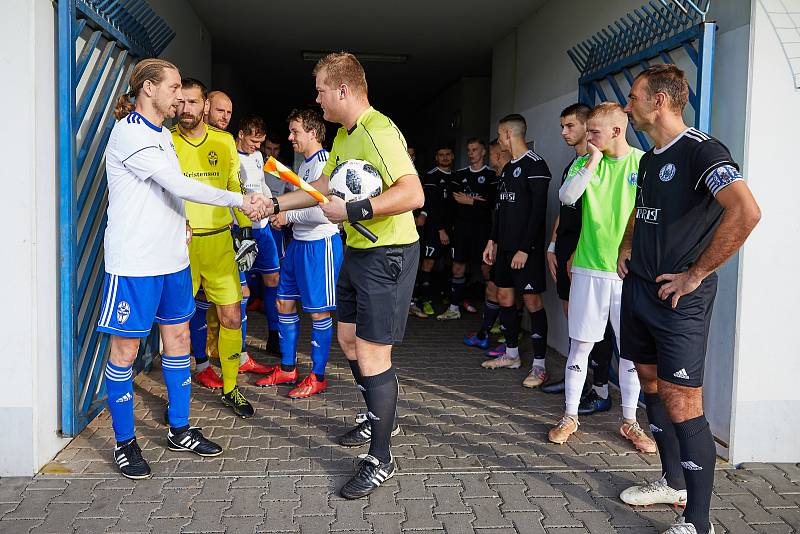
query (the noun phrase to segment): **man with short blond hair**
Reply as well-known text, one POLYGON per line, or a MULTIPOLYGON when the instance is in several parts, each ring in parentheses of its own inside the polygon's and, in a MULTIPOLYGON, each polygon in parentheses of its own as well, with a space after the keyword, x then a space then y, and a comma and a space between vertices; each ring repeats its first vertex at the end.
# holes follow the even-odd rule
MULTIPOLYGON (((589 355, 595 343, 602 340, 609 320, 615 333, 618 346, 620 337, 620 301, 623 283, 616 272, 616 253, 635 199, 638 165, 643 151, 630 146, 625 139, 628 120, 620 104, 604 101, 589 113, 587 124, 587 155, 575 160, 559 192, 559 198, 565 206, 582 200, 582 223, 577 247, 572 258, 568 317, 570 348, 565 370, 566 411, 563 417, 549 433, 550 442, 563 443, 578 429, 578 410, 589 361, 589 355)), ((622 396, 623 422, 619 432, 642 452, 655 453, 655 445, 635 420, 640 388, 633 363, 622 354, 619 361, 619 379, 622 396)))
MULTIPOLYGON (((369 453, 363 456, 356 473, 339 491, 344 498, 353 499, 367 496, 395 473, 396 465, 390 450, 391 436, 398 432, 395 422, 399 385, 391 358, 392 346, 403 340, 419 254, 418 236, 411 211, 423 205, 424 195, 416 171, 408 155, 404 137, 393 121, 370 106, 363 68, 354 55, 342 52, 329 54, 318 63, 314 70, 317 98, 326 120, 341 123, 321 177, 311 184, 324 194, 328 192, 329 178, 338 164, 353 159, 366 160, 379 171, 383 184, 383 192, 378 196, 348 203, 333 194, 328 203, 319 206, 332 223, 344 222, 348 249, 342 265, 336 291, 339 342, 366 402, 368 413, 358 420, 358 426, 340 438, 340 444, 352 447, 370 443, 369 453), (378 238, 374 243, 356 231, 352 225, 358 221, 378 238)), ((276 211, 312 206, 315 202, 305 192, 296 191, 272 200, 276 211)))

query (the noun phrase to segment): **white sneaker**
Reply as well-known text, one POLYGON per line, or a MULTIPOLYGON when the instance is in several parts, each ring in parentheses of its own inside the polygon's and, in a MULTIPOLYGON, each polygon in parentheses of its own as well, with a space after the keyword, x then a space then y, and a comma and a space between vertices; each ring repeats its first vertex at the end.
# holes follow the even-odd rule
POLYGON ((482 367, 489 369, 503 368, 516 369, 521 367, 521 361, 519 357, 510 356, 506 353, 498 357, 487 360, 481 363, 482 367))
POLYGON ((627 504, 634 506, 647 506, 655 504, 665 504, 682 506, 686 506, 687 496, 687 490, 676 490, 668 486, 664 476, 662 478, 644 485, 639 485, 630 487, 622 491, 620 495, 620 499, 627 504))
MULTIPOLYGON (((697 534, 696 527, 691 523, 686 523, 684 517, 680 517, 675 524, 662 534, 697 534)), ((710 523, 710 530, 707 532, 710 534, 715 534, 715 530, 713 524, 710 523)))
POLYGON ((440 321, 449 320, 456 320, 461 318, 461 314, 459 309, 449 308, 435 318, 440 321))

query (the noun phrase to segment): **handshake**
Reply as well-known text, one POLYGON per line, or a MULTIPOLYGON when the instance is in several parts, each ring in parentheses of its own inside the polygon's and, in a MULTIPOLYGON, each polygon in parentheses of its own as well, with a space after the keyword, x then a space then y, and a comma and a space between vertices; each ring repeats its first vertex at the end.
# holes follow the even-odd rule
POLYGON ((248 193, 243 196, 243 202, 240 209, 244 214, 246 216, 253 221, 257 221, 263 219, 272 214, 274 209, 272 199, 267 197, 260 193, 248 193))

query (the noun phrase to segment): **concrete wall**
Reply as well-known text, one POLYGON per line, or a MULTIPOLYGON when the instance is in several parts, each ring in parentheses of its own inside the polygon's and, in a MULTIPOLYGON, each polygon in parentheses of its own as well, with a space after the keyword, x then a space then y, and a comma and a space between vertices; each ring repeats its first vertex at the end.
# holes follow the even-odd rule
MULTIPOLYGON (((560 139, 558 117, 561 109, 577 100, 577 70, 565 53, 568 49, 643 3, 639 0, 608 0, 597 10, 597 3, 590 0, 567 2, 551 0, 494 46, 490 128, 495 128, 497 119, 511 112, 522 113, 528 121, 530 140, 535 140, 536 150, 546 159, 554 176, 548 212, 549 219, 553 221, 559 211, 557 193, 561 172, 575 153, 560 139), (580 11, 592 16, 576 16, 580 11)), ((728 441, 733 374, 734 334, 730 326, 735 321, 737 306, 737 261, 730 261, 720 272, 720 283, 713 321, 707 361, 706 398, 709 418, 716 437, 725 445, 728 441)), ((750 1, 733 0, 726 2, 715 2, 708 19, 719 22, 713 105, 716 110, 744 110, 747 100, 747 78, 750 1)), ((744 114, 719 112, 713 115, 712 133, 725 143, 739 162, 744 158, 745 134, 744 114)), ((545 296, 550 328, 549 343, 564 354, 567 349, 568 335, 566 323, 555 290, 550 290, 545 296)))
POLYGON ((175 63, 179 68, 182 75, 192 77, 200 80, 207 84, 211 84, 211 37, 207 29, 195 12, 188 0, 148 0, 149 4, 160 17, 176 32, 176 36, 162 53, 161 57, 175 63))
POLYGON ((796 462, 800 459, 800 398, 796 380, 800 372, 800 353, 794 337, 798 315, 796 303, 800 297, 800 283, 795 275, 797 252, 795 246, 800 229, 800 223, 796 214, 796 198, 800 193, 794 168, 798 142, 793 126, 800 115, 800 95, 777 34, 769 21, 765 8, 782 7, 779 2, 753 1, 750 51, 749 92, 746 111, 748 125, 744 173, 762 211, 762 219, 739 255, 739 313, 736 323, 737 337, 731 448, 731 460, 736 463, 749 461, 796 462))
POLYGON ((6 156, 15 160, 13 181, 27 186, 16 188, 16 200, 6 206, 7 219, 14 222, 14 231, 3 232, 2 245, 8 260, 3 267, 3 293, 7 304, 0 313, 0 376, 4 376, 4 387, 0 389, 0 449, 0 475, 30 474, 54 455, 67 442, 58 437, 58 360, 57 303, 56 235, 57 145, 55 73, 55 8, 49 0, 11 0, 4 5, 4 16, 0 24, 0 62, 6 75, 15 82, 6 84, 3 97, 10 105, 6 111, 0 138, 6 156))

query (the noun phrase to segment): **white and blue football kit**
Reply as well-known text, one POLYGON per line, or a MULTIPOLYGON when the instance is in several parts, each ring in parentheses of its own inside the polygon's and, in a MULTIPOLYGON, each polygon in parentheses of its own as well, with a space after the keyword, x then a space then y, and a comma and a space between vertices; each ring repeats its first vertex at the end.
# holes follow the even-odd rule
MULTIPOLYGON (((263 274, 278 272, 280 268, 280 254, 268 222, 266 219, 254 222, 252 226, 252 233, 258 247, 258 253, 251 270, 263 274)), ((263 169, 263 156, 259 150, 249 154, 239 151, 241 177, 246 192, 267 194, 268 190, 263 169)))
MULTIPOLYGON (((107 226, 104 241, 106 271, 98 331, 121 337, 141 338, 148 335, 154 322, 161 324, 180 324, 188 321, 195 310, 186 237, 185 200, 230 207, 241 207, 243 195, 217 189, 186 179, 182 174, 170 131, 153 124, 136 111, 116 122, 105 151, 108 188, 107 226)), ((107 400, 117 443, 114 458, 121 471, 130 478, 147 478, 150 468, 140 459, 133 471, 128 453, 134 438, 132 368, 113 364, 109 359, 105 369, 107 400)), ((172 437, 189 431, 188 421, 191 377, 189 354, 162 354, 162 371, 169 398, 168 415, 172 437)))

